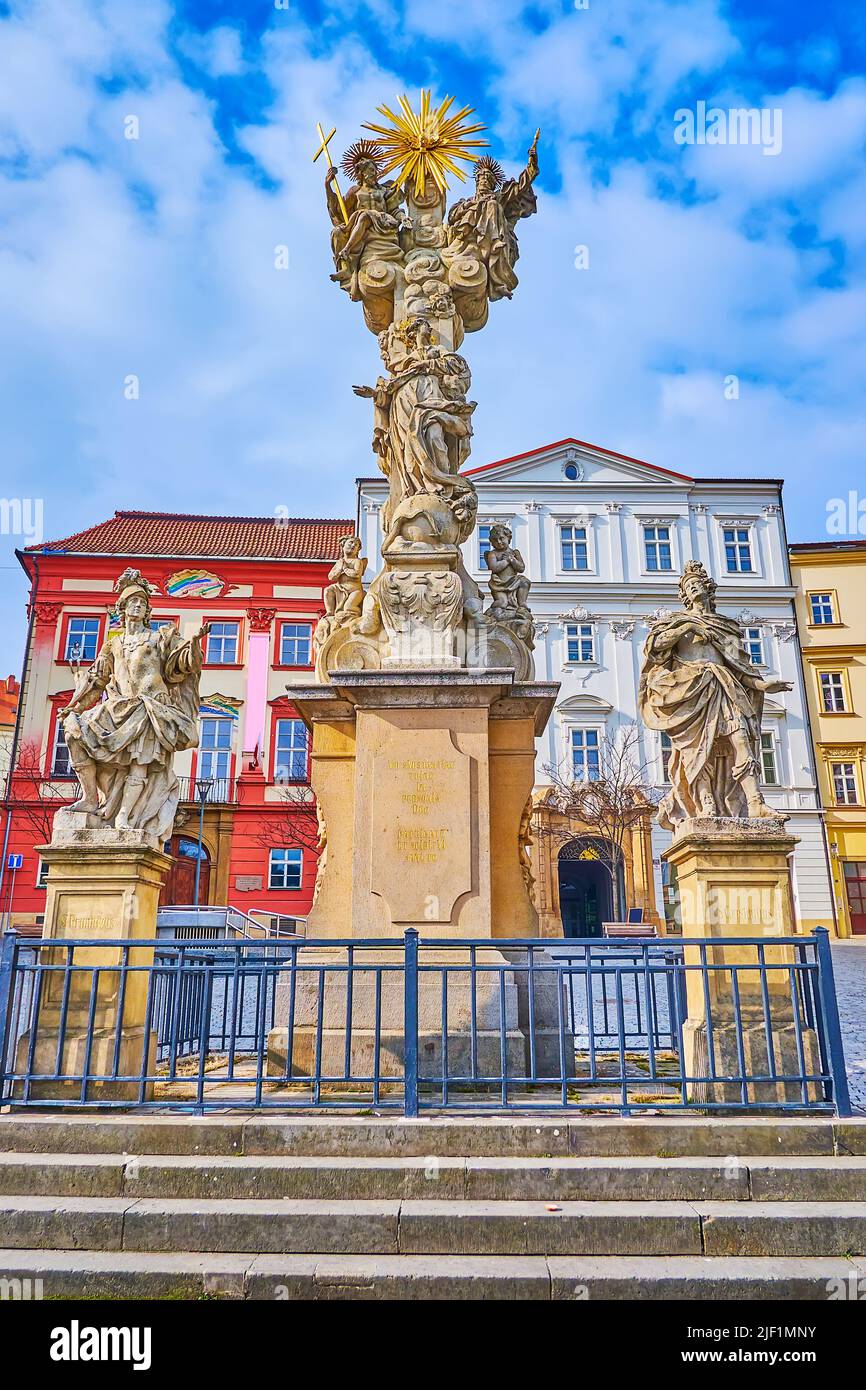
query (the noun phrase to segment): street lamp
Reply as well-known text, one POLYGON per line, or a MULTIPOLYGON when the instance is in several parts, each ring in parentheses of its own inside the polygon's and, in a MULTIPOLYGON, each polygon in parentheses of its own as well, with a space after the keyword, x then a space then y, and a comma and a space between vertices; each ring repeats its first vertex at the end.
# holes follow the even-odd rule
POLYGON ((197 856, 196 860, 194 890, 194 906, 199 906, 200 879, 202 854, 204 806, 213 783, 213 778, 198 778, 196 782, 196 795, 199 802, 199 822, 197 856))

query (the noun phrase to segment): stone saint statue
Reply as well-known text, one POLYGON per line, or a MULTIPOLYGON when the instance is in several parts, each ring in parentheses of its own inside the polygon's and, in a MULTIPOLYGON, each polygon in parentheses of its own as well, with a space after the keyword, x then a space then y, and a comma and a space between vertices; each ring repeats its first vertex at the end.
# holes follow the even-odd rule
POLYGON ((764 695, 792 689, 788 682, 762 679, 749 661, 738 621, 715 612, 715 583, 700 562, 689 561, 680 584, 680 597, 685 610, 653 624, 646 643, 639 690, 639 709, 645 725, 669 735, 673 749, 669 769, 671 789, 659 806, 659 824, 673 830, 680 821, 695 817, 776 817, 760 792, 760 737, 764 695))
POLYGON ((482 156, 475 165, 476 192, 472 197, 457 201, 450 210, 447 223, 449 248, 452 252, 479 258, 486 266, 488 278, 487 293, 491 302, 510 297, 519 283, 514 268, 520 254, 515 228, 517 220, 533 215, 538 208, 533 183, 539 172, 537 149, 539 134, 538 130, 528 153, 527 165, 518 178, 505 180, 500 163, 488 156, 482 156))
POLYGON ((344 168, 356 182, 345 198, 346 221, 334 186, 338 171, 333 166, 328 169, 325 183, 327 204, 333 227, 331 246, 337 273, 331 278, 342 286, 355 303, 363 298, 359 278, 360 272, 375 262, 402 262, 404 258, 398 235, 405 222, 401 210, 403 191, 393 182, 380 183, 377 160, 365 149, 367 142, 359 142, 345 155, 344 168))
POLYGON ((150 630, 150 588, 138 570, 128 568, 115 584, 119 594, 116 609, 124 623, 121 631, 107 639, 96 659, 77 686, 71 702, 61 713, 65 738, 83 793, 71 810, 90 814, 116 830, 141 829, 158 848, 171 836, 181 788, 173 771, 174 753, 198 745, 199 680, 202 661, 202 640, 211 626, 207 623, 191 638, 184 642, 171 624, 150 630))

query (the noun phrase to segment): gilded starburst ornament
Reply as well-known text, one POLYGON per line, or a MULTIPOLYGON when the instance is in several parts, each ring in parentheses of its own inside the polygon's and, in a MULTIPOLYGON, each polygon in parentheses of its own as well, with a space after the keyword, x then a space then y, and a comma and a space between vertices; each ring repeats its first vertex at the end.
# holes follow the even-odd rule
POLYGON ((391 124, 364 123, 364 128, 376 134, 384 175, 398 170, 396 182, 402 186, 411 185, 418 196, 423 198, 428 182, 432 181, 443 194, 448 187, 448 175, 452 174, 463 183, 466 175, 456 161, 471 164, 479 159, 474 150, 487 147, 488 141, 468 138, 487 128, 483 123, 466 124, 466 119, 474 113, 473 108, 466 106, 449 116, 455 98, 449 96, 434 110, 431 101, 431 92, 425 89, 421 95, 420 113, 414 112, 406 96, 397 97, 400 110, 397 114, 383 104, 377 111, 391 124))

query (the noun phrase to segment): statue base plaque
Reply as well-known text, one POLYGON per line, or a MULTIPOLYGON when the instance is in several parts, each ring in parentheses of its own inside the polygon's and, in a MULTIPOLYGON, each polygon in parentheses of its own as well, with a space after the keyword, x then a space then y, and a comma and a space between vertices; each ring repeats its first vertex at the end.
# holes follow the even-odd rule
MULTIPOLYGON (((152 848, 145 833, 139 830, 91 829, 86 814, 69 811, 59 813, 53 841, 37 850, 49 867, 43 939, 56 940, 59 948, 40 957, 58 965, 67 963, 69 952, 61 943, 86 939, 87 945, 74 948, 73 961, 82 971, 44 974, 34 1041, 29 1030, 18 1043, 17 1068, 50 1077, 55 1073, 80 1079, 33 1081, 29 1093, 31 1097, 81 1099, 83 1071, 95 1077, 115 1073, 115 1052, 117 1056, 116 1074, 133 1078, 154 1071, 156 1039, 152 1030, 145 1034, 149 971, 134 969, 122 976, 123 947, 98 942, 152 941, 156 935, 156 917, 160 892, 171 864, 169 856, 152 848), (92 970, 98 966, 100 972, 91 1030, 92 970), (26 1065, 33 1044, 32 1066, 26 1065)), ((86 1099, 138 1100, 142 1091, 140 1081, 88 1081, 86 1099)), ((128 963, 136 968, 153 965, 153 945, 129 950, 128 963)))
MULTIPOLYGON (((425 669, 334 673, 330 684, 292 689, 292 700, 311 729, 311 779, 324 829, 315 901, 305 928, 309 939, 401 939, 408 928, 418 929, 422 943, 463 939, 490 940, 489 959, 506 968, 505 1022, 510 1071, 521 1074, 525 1052, 525 1010, 520 976, 495 948, 497 938, 536 938, 539 933, 523 841, 525 813, 534 782, 535 740, 545 727, 559 686, 516 682, 511 669, 455 670, 425 669)), ((475 980, 480 1073, 501 1072, 499 970, 480 971, 475 980)), ((419 975, 419 1025, 421 1073, 441 1071, 442 974, 436 969, 419 975)), ((375 1037, 375 973, 356 972, 352 1000, 352 1071, 368 1075, 375 1037)), ((449 1071, 467 1074, 470 1043, 470 975, 457 969, 450 978, 448 1003, 449 1071)), ((402 1075, 403 976, 383 973, 380 1022, 383 1069, 402 1075)), ((328 974, 322 1024, 330 1076, 344 1071, 347 1008, 345 975, 328 974)), ((308 1072, 318 1004, 318 974, 312 969, 298 973, 292 1069, 308 1072)), ((286 1028, 276 1028, 268 1039, 271 1074, 286 1074, 286 1028)), ((545 1013, 536 999, 536 1026, 550 1043, 557 1019, 555 988, 545 1013)), ((423 964, 468 964, 468 950, 424 951, 423 964)), ((277 1018, 288 1017, 286 971, 278 985, 277 1018)), ((346 958, 343 948, 324 945, 323 965, 346 958)), ((375 964, 366 951, 362 964, 375 964)), ((304 966, 316 965, 306 953, 304 966)))
MULTIPOLYGON (((707 965, 745 965, 756 961, 756 948, 724 944, 726 939, 791 937, 796 934, 789 860, 798 840, 786 831, 784 817, 727 818, 707 816, 681 821, 664 859, 677 869, 683 937, 718 942, 718 948, 706 948, 707 965)), ((768 1074, 771 1044, 775 1071, 779 1076, 821 1072, 818 1043, 813 1029, 800 1028, 804 1064, 799 1061, 789 971, 769 968, 764 985, 759 970, 738 969, 736 999, 730 971, 716 970, 703 970, 686 970, 688 1017, 683 1029, 684 1067, 690 1077, 762 1076, 768 1074)), ((804 1100, 802 1083, 759 1079, 745 1083, 746 1098, 757 1103, 804 1100)), ((689 1098, 710 1103, 741 1103, 745 1097, 743 1082, 709 1080, 689 1083, 689 1098)), ((793 946, 767 947, 763 953, 768 967, 782 967, 796 962, 793 946)), ((685 947, 686 966, 701 965, 701 947, 685 947)), ((805 1086, 809 1099, 818 1099, 817 1085, 805 1086)))

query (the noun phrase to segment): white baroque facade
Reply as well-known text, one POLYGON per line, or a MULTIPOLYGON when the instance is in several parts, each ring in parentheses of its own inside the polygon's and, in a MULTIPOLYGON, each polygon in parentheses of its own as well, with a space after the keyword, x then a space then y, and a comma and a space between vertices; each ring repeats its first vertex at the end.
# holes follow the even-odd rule
MULTIPOLYGON (((812 752, 779 480, 689 477, 576 440, 565 440, 525 454, 467 470, 479 493, 478 528, 464 548, 466 567, 486 592, 488 573, 481 557, 489 527, 496 522, 508 523, 532 584, 529 602, 536 619, 536 678, 562 683, 556 711, 538 744, 537 784, 549 782, 548 767, 586 766, 598 741, 638 722, 637 693, 644 641, 657 610, 678 608, 678 583, 687 560, 700 560, 717 583, 718 609, 744 623, 752 660, 772 676, 792 683, 792 691, 767 699, 763 728, 764 795, 769 803, 790 817, 789 829, 798 837, 793 876, 797 915, 803 931, 820 924, 835 929, 826 845, 812 752)), ((380 509, 387 496, 387 480, 379 476, 358 481, 358 526, 372 576, 381 567, 380 509)), ((660 787, 664 781, 664 751, 659 734, 642 729, 643 758, 660 787)), ((661 854, 671 837, 655 825, 652 850, 657 912, 665 920, 661 854)))

